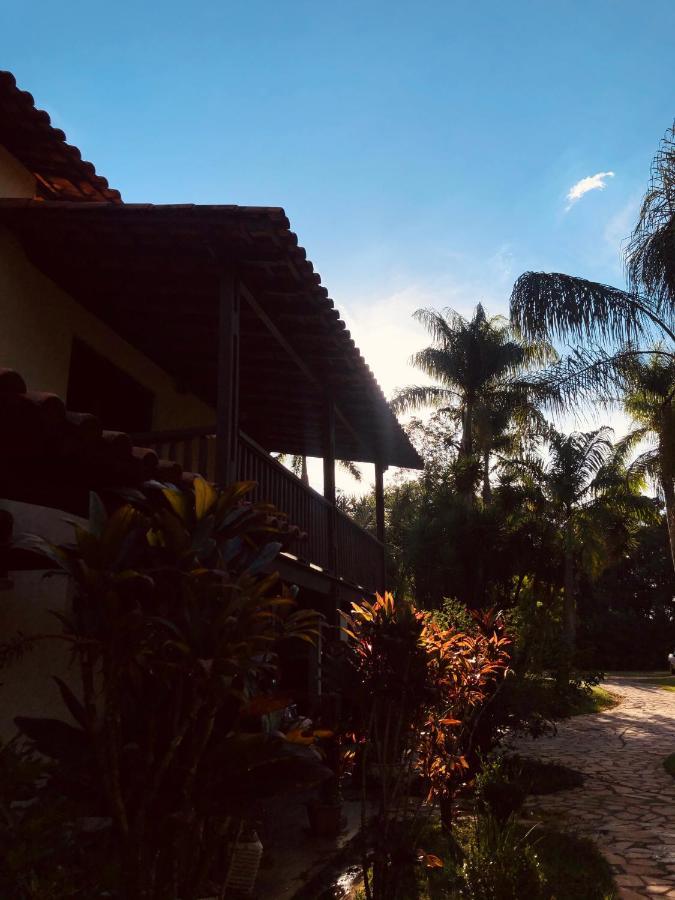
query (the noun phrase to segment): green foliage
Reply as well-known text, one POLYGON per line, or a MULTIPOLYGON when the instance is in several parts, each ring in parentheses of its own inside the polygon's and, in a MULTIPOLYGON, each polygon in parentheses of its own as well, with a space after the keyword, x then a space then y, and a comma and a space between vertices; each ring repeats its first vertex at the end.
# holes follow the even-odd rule
POLYGON ((513 817, 502 822, 490 814, 478 816, 471 827, 460 870, 463 883, 458 895, 471 900, 545 900, 548 896, 545 891, 544 876, 536 851, 531 842, 529 833, 524 835, 513 817))
POLYGON ((97 823, 99 830, 87 830, 76 816, 77 811, 72 802, 58 790, 49 785, 50 765, 38 757, 20 740, 16 739, 0 747, 0 896, 22 900, 63 900, 76 897, 83 900, 103 897, 114 882, 115 869, 106 852, 109 833, 104 820, 97 823))
POLYGON ((577 701, 573 702, 569 714, 570 716, 598 713, 613 708, 618 705, 619 701, 615 695, 601 687, 596 685, 592 687, 586 692, 581 692, 577 701))
POLYGON ((440 628, 445 630, 452 629, 466 633, 470 633, 474 631, 476 627, 475 622, 466 606, 456 599, 445 597, 443 600, 441 608, 433 613, 434 620, 440 628))
POLYGON ((675 779, 675 752, 664 759, 663 764, 666 771, 675 779))
POLYGON ((337 508, 346 514, 358 524, 362 528, 366 531, 376 536, 376 513, 374 493, 366 494, 360 496, 348 495, 338 489, 337 493, 336 502, 337 508))
POLYGON ((93 495, 88 528, 75 527, 75 544, 53 546, 36 537, 23 541, 67 571, 76 587, 72 611, 59 617, 63 632, 55 637, 70 643, 81 683, 76 688, 57 681, 64 704, 75 722, 17 717, 17 725, 39 752, 55 761, 51 779, 83 815, 110 818, 114 847, 125 889, 135 898, 190 899, 205 891, 209 880, 223 878, 222 846, 234 823, 250 812, 254 800, 320 781, 331 774, 303 741, 247 730, 248 720, 289 703, 274 693, 281 647, 290 639, 312 642, 318 623, 316 613, 298 610, 274 575, 263 574, 280 548, 271 508, 243 502, 253 484, 241 482, 219 492, 199 478, 192 493, 159 486, 128 494, 108 509, 93 495))
POLYGON ((561 273, 525 273, 515 284, 511 299, 511 322, 531 339, 546 337, 572 338, 583 347, 535 379, 546 389, 550 406, 560 411, 592 399, 610 405, 627 393, 628 407, 640 422, 642 437, 649 433, 657 439, 657 449, 643 454, 639 468, 657 475, 665 497, 672 563, 675 567, 675 425, 672 384, 675 355, 675 205, 672 198, 675 175, 672 128, 666 135, 652 165, 652 181, 645 196, 638 222, 625 252, 630 292, 561 273))
POLYGON ((446 813, 455 790, 466 778, 476 725, 486 704, 492 697, 507 668, 506 639, 501 636, 499 622, 493 615, 484 618, 474 636, 440 628, 431 616, 421 613, 411 604, 388 595, 353 605, 351 616, 345 616, 345 633, 351 640, 357 704, 356 735, 360 745, 364 787, 367 767, 374 764, 379 781, 374 812, 365 790, 362 799, 364 817, 373 812, 373 848, 372 873, 364 847, 365 890, 369 900, 401 896, 400 874, 433 801, 438 799, 447 828, 451 825, 446 813), (410 806, 409 791, 415 777, 426 794, 426 802, 415 814, 410 806))
POLYGON ((434 385, 412 386, 399 391, 393 402, 395 410, 408 411, 424 408, 436 408, 435 425, 443 425, 442 446, 456 448, 457 454, 453 462, 455 486, 465 503, 473 504, 478 480, 482 481, 482 499, 487 506, 491 501, 491 458, 493 454, 515 445, 526 435, 538 434, 545 426, 538 409, 539 389, 525 375, 530 369, 558 358, 557 354, 547 342, 541 340, 527 341, 501 317, 488 317, 479 303, 471 319, 466 319, 453 310, 419 310, 414 314, 431 335, 433 343, 412 356, 412 364, 434 379, 434 385))
POLYGON ((619 892, 613 877, 611 867, 591 840, 568 833, 552 829, 540 829, 536 835, 536 850, 540 865, 545 877, 546 889, 546 900, 558 898, 568 900, 618 900, 619 892))
POLYGON ((675 611, 671 599, 675 593, 675 577, 670 559, 667 527, 661 517, 657 522, 641 525, 634 532, 629 551, 614 558, 596 580, 581 580, 578 602, 579 617, 578 654, 585 663, 603 670, 652 670, 661 668, 668 654, 675 645, 675 611))
POLYGON ((504 825, 508 819, 519 811, 525 800, 525 790, 518 776, 520 773, 513 771, 513 766, 508 766, 503 757, 497 756, 484 763, 482 768, 475 780, 475 795, 484 812, 491 814, 500 825, 504 825))

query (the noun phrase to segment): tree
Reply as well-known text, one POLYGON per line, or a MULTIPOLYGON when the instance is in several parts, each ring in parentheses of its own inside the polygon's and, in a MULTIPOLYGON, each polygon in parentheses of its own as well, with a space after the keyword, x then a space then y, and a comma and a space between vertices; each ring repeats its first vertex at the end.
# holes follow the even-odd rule
POLYGON ((675 358, 654 355, 647 358, 635 357, 627 358, 618 373, 623 375, 625 393, 623 406, 637 426, 625 439, 632 447, 646 439, 654 442, 656 446, 642 453, 633 464, 636 469, 641 469, 657 483, 663 495, 666 508, 666 516, 672 561, 675 567, 675 358))
MULTIPOLYGON (((303 455, 297 455, 281 453, 275 457, 278 461, 284 464, 288 464, 294 475, 299 478, 305 486, 309 486, 309 478, 307 466, 307 457, 303 455)), ((347 460, 336 460, 337 465, 359 482, 362 480, 362 473, 359 467, 354 462, 347 460)))
MULTIPOLYGON (((611 402, 624 385, 627 371, 633 366, 642 367, 647 356, 654 356, 664 371, 671 371, 675 358, 675 127, 666 133, 652 165, 650 186, 644 198, 639 217, 625 252, 628 291, 559 273, 525 273, 516 281, 511 298, 511 322, 531 340, 543 338, 576 339, 585 346, 551 369, 541 380, 549 384, 554 404, 565 409, 588 398, 611 402), (656 337, 662 341, 658 346, 653 345, 656 337)), ((670 475, 665 489, 673 562, 675 568, 675 498, 670 475)), ((675 458, 675 430, 670 428, 663 432, 664 456, 675 458)))
POLYGON ((598 574, 617 546, 624 546, 633 525, 653 509, 653 502, 640 493, 642 482, 640 473, 625 467, 626 444, 622 442, 613 447, 610 437, 611 429, 604 427, 590 432, 574 432, 568 435, 552 430, 548 442, 548 459, 532 458, 513 462, 506 466, 533 478, 540 491, 539 507, 554 525, 558 544, 556 549, 562 562, 563 614, 563 637, 568 667, 575 649, 577 588, 582 572, 591 576, 598 574))
MULTIPOLYGON (((425 326, 432 338, 431 345, 414 354, 411 363, 438 383, 431 385, 415 385, 399 390, 393 402, 394 409, 403 412, 433 407, 444 412, 459 431, 457 458, 459 468, 479 463, 482 475, 484 500, 490 501, 490 456, 499 440, 519 413, 523 419, 534 414, 535 408, 532 404, 533 387, 523 376, 530 369, 553 361, 556 356, 550 344, 543 340, 524 341, 501 316, 488 317, 479 303, 470 321, 451 309, 440 311, 422 309, 415 312, 415 318, 425 326)), ((474 496, 467 486, 463 492, 466 498, 474 496)))

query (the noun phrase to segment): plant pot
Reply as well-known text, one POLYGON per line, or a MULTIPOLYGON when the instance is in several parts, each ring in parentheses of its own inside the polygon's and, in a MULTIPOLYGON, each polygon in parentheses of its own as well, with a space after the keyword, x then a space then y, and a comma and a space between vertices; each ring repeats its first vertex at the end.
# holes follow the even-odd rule
POLYGON ((314 801, 307 804, 308 816, 311 830, 316 835, 322 837, 335 837, 340 834, 345 824, 345 819, 343 813, 343 805, 341 801, 326 802, 314 801))
POLYGON ((252 832, 248 838, 244 840, 239 839, 230 847, 231 855, 225 882, 225 889, 235 891, 241 895, 251 895, 255 885, 262 855, 263 848, 256 832, 252 832))

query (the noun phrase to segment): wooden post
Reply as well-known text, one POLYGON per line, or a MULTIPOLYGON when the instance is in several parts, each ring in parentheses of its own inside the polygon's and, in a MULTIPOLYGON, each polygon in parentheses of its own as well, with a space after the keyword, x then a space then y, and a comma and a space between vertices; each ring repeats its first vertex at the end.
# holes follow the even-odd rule
POLYGON ((216 482, 221 485, 229 483, 237 479, 237 463, 239 435, 239 397, 240 301, 238 278, 234 269, 228 268, 221 273, 219 288, 219 333, 217 389, 216 452, 216 482))
POLYGON ((381 570, 378 574, 378 589, 380 593, 384 592, 386 588, 385 552, 384 548, 385 540, 385 520, 384 497, 384 490, 383 479, 387 466, 378 462, 375 465, 375 494, 376 516, 376 527, 377 539, 382 543, 382 549, 381 570))
POLYGON ((325 410, 323 472, 324 482, 323 495, 330 505, 328 512, 328 539, 330 551, 331 568, 333 572, 337 574, 338 553, 337 542, 337 522, 335 472, 335 406, 331 399, 327 399, 325 410))

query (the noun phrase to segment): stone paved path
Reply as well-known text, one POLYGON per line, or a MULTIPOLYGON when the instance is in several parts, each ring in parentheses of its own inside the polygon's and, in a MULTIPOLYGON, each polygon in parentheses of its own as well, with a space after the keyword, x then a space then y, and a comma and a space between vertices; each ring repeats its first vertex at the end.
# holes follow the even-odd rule
POLYGON ((606 687, 623 698, 618 706, 602 713, 575 717, 560 725, 555 737, 517 743, 519 752, 545 760, 558 762, 585 773, 585 787, 530 799, 528 807, 548 817, 553 815, 561 826, 594 839, 614 869, 622 900, 641 898, 675 898, 675 780, 665 772, 662 763, 664 757, 675 751, 675 694, 636 679, 615 677, 607 680, 606 687))

